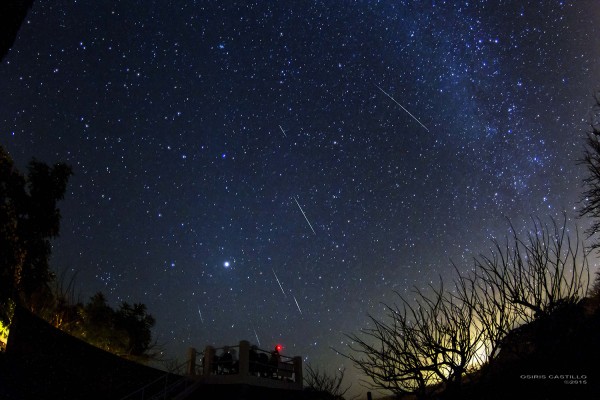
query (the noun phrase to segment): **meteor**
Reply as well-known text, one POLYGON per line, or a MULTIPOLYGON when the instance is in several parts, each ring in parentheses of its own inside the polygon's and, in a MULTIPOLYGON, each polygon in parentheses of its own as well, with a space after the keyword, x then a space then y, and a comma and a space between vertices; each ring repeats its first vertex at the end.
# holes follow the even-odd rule
POLYGON ((315 234, 316 236, 316 233, 306 215, 299 203, 296 197, 294 197, 294 199, 299 208, 308 224, 311 229, 314 235, 315 234))
POLYGON ((278 283, 281 290, 284 295, 284 297, 287 297, 284 290, 283 289, 283 288, 280 281, 279 280, 273 268, 272 271, 278 283))
POLYGON ((256 331, 253 327, 253 329, 254 333, 257 340, 259 346, 261 346, 261 344, 256 331))
POLYGON ((201 320, 202 323, 204 323, 201 311, 199 306, 198 305, 198 310, 199 316, 201 320))
POLYGON ((285 137, 287 138, 287 136, 285 132, 281 126, 280 124, 279 127, 285 137))
POLYGON ((301 315, 302 313, 302 312, 298 303, 297 298, 296 300, 295 296, 293 296, 295 302, 300 313, 301 315))
POLYGON ((382 89, 382 88, 377 85, 375 85, 376 87, 393 101, 399 106, 407 113, 416 121, 426 130, 429 132, 429 129, 411 113, 403 106, 397 101, 389 94, 382 89))

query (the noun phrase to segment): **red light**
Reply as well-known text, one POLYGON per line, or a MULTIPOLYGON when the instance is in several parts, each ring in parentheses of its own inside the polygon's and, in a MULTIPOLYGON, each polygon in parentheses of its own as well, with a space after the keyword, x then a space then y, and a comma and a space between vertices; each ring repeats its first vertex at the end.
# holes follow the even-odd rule
POLYGON ((279 344, 278 344, 275 346, 275 350, 278 352, 280 352, 283 348, 283 346, 279 344))

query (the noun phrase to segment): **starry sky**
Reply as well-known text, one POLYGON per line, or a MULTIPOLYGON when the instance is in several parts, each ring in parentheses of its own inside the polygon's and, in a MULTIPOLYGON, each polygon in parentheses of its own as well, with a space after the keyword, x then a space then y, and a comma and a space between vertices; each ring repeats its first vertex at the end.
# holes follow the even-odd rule
POLYGON ((345 348, 345 335, 367 326, 367 314, 382 315, 381 301, 393 301, 394 294, 454 277, 451 261, 464 271, 472 266, 472 258, 508 233, 507 216, 520 232, 531 226, 530 216, 559 217, 566 211, 570 223, 585 227, 587 221, 576 218, 584 168, 577 164, 589 125, 594 91, 600 89, 600 2, 594 1, 226 1, 36 1, 0 69, 0 141, 22 169, 31 157, 51 163, 65 160, 75 171, 62 203, 61 237, 54 242, 52 265, 59 271, 78 271, 77 283, 82 301, 101 290, 115 307, 121 301, 145 303, 157 320, 154 334, 169 356, 183 360, 188 346, 236 344, 242 338, 268 349, 281 342, 287 355, 301 355, 315 366, 332 369, 346 364, 351 380, 355 375, 348 363, 329 348, 345 348))

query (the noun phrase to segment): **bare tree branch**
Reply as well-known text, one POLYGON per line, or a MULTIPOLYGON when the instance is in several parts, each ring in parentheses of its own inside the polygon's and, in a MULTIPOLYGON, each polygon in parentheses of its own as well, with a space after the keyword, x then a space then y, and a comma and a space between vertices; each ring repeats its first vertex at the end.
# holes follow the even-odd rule
POLYGON ((349 389, 351 385, 345 388, 342 388, 343 378, 344 380, 345 369, 338 369, 334 375, 332 375, 313 367, 307 363, 306 368, 305 382, 308 390, 325 394, 326 397, 330 399, 337 399, 342 400, 349 389))
POLYGON ((561 227, 553 218, 550 225, 541 223, 540 219, 533 219, 534 229, 523 239, 518 236, 515 230, 511 227, 512 237, 506 239, 506 243, 502 245, 498 242, 494 242, 494 248, 491 252, 493 256, 481 256, 475 260, 478 281, 484 290, 491 290, 504 298, 500 298, 501 305, 516 314, 515 324, 525 323, 555 310, 568 304, 575 304, 587 294, 589 278, 589 267, 585 252, 576 233, 576 240, 572 241, 566 230, 566 215, 561 227))
POLYGON ((362 382, 369 387, 388 390, 397 395, 413 394, 418 398, 426 398, 440 392, 451 395, 459 392, 464 374, 480 368, 497 357, 507 336, 513 329, 538 317, 549 314, 567 305, 575 304, 587 294, 589 269, 585 253, 578 236, 571 240, 566 224, 566 216, 560 228, 554 219, 550 224, 544 224, 538 219, 533 219, 533 230, 522 239, 511 225, 511 234, 503 243, 495 241, 489 255, 481 255, 476 258, 472 273, 460 275, 455 265, 457 276, 450 291, 445 291, 441 276, 439 286, 430 285, 426 291, 414 288, 409 298, 398 293, 396 304, 384 304, 384 318, 370 317, 372 327, 357 334, 347 335, 351 341, 349 354, 340 353, 351 361, 369 379, 362 382))

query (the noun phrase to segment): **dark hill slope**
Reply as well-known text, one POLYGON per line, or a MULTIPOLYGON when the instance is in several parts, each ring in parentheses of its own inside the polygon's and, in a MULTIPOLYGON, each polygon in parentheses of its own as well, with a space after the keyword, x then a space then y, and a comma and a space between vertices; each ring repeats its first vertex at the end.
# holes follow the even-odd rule
POLYGON ((17 308, 11 327, 6 353, 0 355, 0 399, 117 399, 162 376, 165 372, 126 360, 90 345, 59 330, 22 308, 17 308))
MULTIPOLYGON (((6 353, 0 353, 0 400, 38 400, 119 399, 166 375, 165 372, 130 361, 99 349, 61 331, 24 309, 18 308, 13 318, 6 353)), ((186 398, 187 400, 204 399, 225 399, 229 400, 248 399, 276 400, 281 399, 297 400, 326 399, 328 395, 305 391, 275 389, 245 385, 205 385, 197 386, 186 398)), ((144 399, 151 399, 153 388, 157 391, 165 387, 161 380, 159 384, 146 389, 144 399)), ((174 382, 182 377, 170 374, 167 381, 174 382)), ((142 399, 140 395, 130 399, 142 399)))
POLYGON ((587 299, 576 305, 569 305, 550 313, 512 331, 505 340, 504 345, 497 359, 485 368, 479 378, 474 377, 473 383, 464 385, 461 398, 465 399, 498 399, 515 398, 538 399, 576 399, 599 398, 600 394, 600 312, 599 308, 590 309, 587 299))

